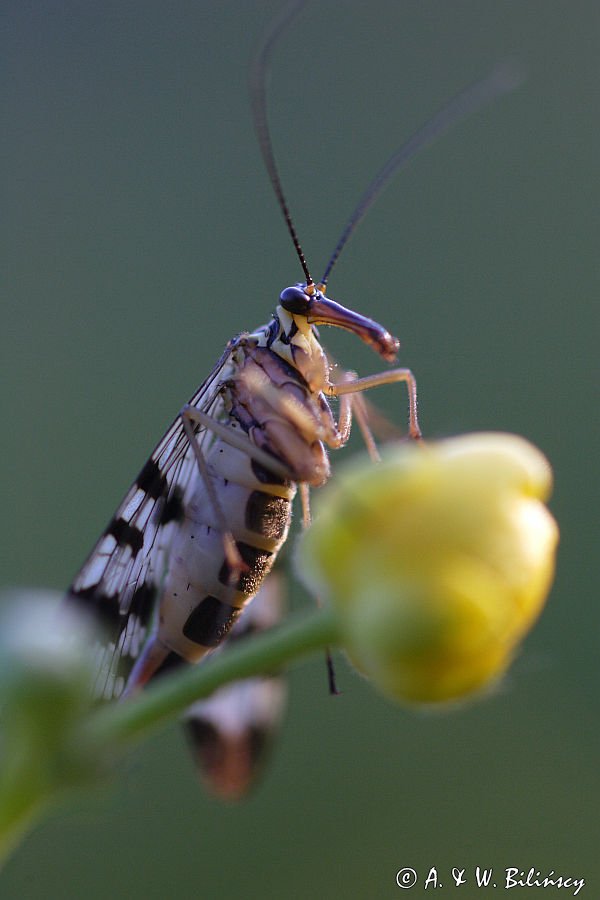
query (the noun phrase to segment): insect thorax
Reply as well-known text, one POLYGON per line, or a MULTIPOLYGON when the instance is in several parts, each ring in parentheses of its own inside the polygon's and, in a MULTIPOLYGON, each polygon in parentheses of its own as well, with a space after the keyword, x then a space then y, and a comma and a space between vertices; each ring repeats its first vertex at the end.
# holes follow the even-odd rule
POLYGON ((329 381, 329 367, 327 358, 319 341, 316 330, 304 316, 294 315, 278 304, 270 322, 253 332, 249 337, 256 338, 259 346, 264 346, 280 357, 301 375, 311 393, 318 395, 329 381))
POLYGON ((314 328, 301 316, 293 315, 278 306, 272 319, 268 324, 242 339, 236 353, 237 373, 226 385, 226 404, 231 420, 239 423, 254 444, 274 457, 285 467, 291 480, 319 486, 329 477, 329 464, 324 445, 338 446, 338 429, 331 410, 321 389, 328 383, 329 368, 327 358, 319 342, 314 328))

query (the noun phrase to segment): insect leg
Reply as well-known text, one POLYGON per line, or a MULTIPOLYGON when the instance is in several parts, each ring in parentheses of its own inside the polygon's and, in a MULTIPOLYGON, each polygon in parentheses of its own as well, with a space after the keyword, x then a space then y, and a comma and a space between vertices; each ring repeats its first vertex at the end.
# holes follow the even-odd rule
MULTIPOLYGON (((325 432, 321 432, 319 424, 315 420, 314 413, 305 407, 297 398, 278 389, 266 376, 259 372, 250 370, 243 375, 245 382, 255 394, 264 398, 279 415, 305 435, 313 434, 315 439, 324 440, 329 447, 336 449, 343 447, 347 442, 350 435, 355 397, 351 394, 345 394, 341 397, 339 414, 337 423, 332 423, 333 429, 329 426, 325 432)), ((347 370, 342 377, 343 382, 354 383, 357 379, 356 373, 347 370)))
MULTIPOLYGON (((243 432, 237 431, 220 423, 208 414, 188 404, 184 406, 180 414, 184 422, 197 424, 211 431, 226 443, 246 453, 254 460, 282 478, 288 479, 294 477, 288 468, 273 456, 255 445, 250 440, 243 432)), ((187 427, 186 434, 193 437, 193 428, 187 427)), ((193 445, 198 443, 194 440, 193 445)))
MULTIPOLYGON (((381 458, 378 451, 373 435, 368 423, 368 414, 365 402, 358 390, 353 393, 342 393, 340 397, 340 406, 337 426, 339 434, 338 440, 334 445, 336 449, 344 446, 349 439, 353 420, 356 419, 368 453, 373 462, 379 462, 381 458)), ((349 370, 344 372, 340 380, 335 382, 336 385, 353 384, 359 380, 355 372, 349 370)))
MULTIPOLYGON (((354 399, 353 394, 350 393, 341 395, 337 427, 339 432, 340 441, 339 446, 341 447, 345 445, 349 439, 351 430, 354 408, 354 399)), ((352 371, 345 371, 339 384, 354 383, 358 377, 356 373, 352 371)))
POLYGON ((255 394, 263 399, 283 418, 289 423, 294 426, 303 434, 309 434, 315 430, 315 422, 314 418, 301 402, 293 396, 281 390, 263 373, 254 369, 248 369, 241 376, 248 388, 255 394))
POLYGON ((274 473, 289 480, 292 476, 288 468, 278 461, 270 454, 255 446, 246 435, 222 424, 206 413, 188 404, 180 412, 185 433, 194 453, 200 474, 219 524, 219 529, 222 535, 226 559, 231 571, 230 583, 234 585, 247 566, 242 559, 228 524, 217 494, 214 483, 209 474, 205 459, 194 431, 194 425, 199 425, 211 431, 225 442, 241 450, 274 473))
MULTIPOLYGON (((374 437, 370 421, 372 414, 369 410, 365 400, 360 392, 341 394, 340 399, 337 428, 340 436, 340 442, 336 447, 343 447, 349 439, 352 423, 355 418, 370 458, 374 462, 379 462, 381 458, 374 437)), ((327 359, 329 370, 329 379, 333 373, 335 378, 329 383, 336 385, 356 382, 358 378, 357 373, 351 370, 341 370, 328 352, 327 359)), ((380 414, 376 414, 376 418, 381 418, 380 414)))
POLYGON ((356 420, 369 456, 372 462, 376 463, 382 461, 369 423, 369 415, 365 401, 361 393, 343 395, 340 402, 340 407, 345 399, 351 400, 351 405, 352 415, 356 420))
POLYGON ((389 371, 367 376, 350 381, 345 381, 339 384, 328 384, 323 391, 330 396, 341 397, 348 394, 358 393, 376 387, 401 382, 406 382, 409 400, 409 434, 414 439, 420 439, 422 435, 418 421, 417 404, 417 394, 416 381, 411 370, 404 368, 399 368, 389 371))

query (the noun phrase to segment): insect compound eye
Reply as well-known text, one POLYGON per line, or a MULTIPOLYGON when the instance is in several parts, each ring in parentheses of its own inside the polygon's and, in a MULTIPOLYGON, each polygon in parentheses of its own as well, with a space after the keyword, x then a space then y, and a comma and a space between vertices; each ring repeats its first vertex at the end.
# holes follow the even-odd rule
POLYGON ((293 286, 284 289, 280 295, 280 304, 285 310, 293 314, 306 315, 310 309, 311 299, 300 286, 293 286))

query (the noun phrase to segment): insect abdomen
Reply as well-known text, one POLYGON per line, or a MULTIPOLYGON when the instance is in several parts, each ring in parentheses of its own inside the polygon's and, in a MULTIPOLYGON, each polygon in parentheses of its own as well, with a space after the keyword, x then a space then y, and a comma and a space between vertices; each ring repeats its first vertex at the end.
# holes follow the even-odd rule
MULTIPOLYGON (((228 801, 239 800, 247 793, 259 770, 263 765, 275 731, 282 716, 286 692, 285 680, 279 675, 273 674, 252 678, 226 685, 210 697, 197 702, 188 709, 185 716, 186 731, 195 763, 203 780, 211 791, 219 797, 228 801)), ((279 622, 283 614, 283 580, 275 574, 271 573, 250 605, 232 631, 227 646, 270 629, 279 622)))
POLYGON ((224 640, 247 602, 257 593, 287 535, 291 519, 291 505, 296 489, 295 483, 275 478, 266 482, 267 469, 257 469, 249 455, 217 438, 206 455, 206 461, 228 530, 233 536, 245 567, 234 584, 230 584, 231 570, 225 558, 222 524, 211 502, 203 479, 197 479, 195 489, 182 501, 182 513, 171 550, 169 567, 161 594, 158 626, 131 675, 128 690, 143 683, 160 667, 162 658, 173 652, 187 662, 195 663, 224 640))

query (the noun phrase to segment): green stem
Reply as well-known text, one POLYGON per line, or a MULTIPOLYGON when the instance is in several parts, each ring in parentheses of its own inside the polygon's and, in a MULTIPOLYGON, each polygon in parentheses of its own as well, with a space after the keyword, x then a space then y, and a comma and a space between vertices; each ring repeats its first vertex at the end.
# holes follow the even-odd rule
POLYGON ((290 616, 281 627, 236 645, 202 665, 180 671, 128 701, 103 707, 87 720, 78 737, 78 741, 88 742, 97 749, 103 746, 112 747, 140 738, 149 731, 178 716, 193 702, 206 697, 219 687, 230 682, 257 675, 265 674, 315 650, 337 642, 337 618, 330 608, 321 608, 314 611, 290 616))
POLYGON ((23 769, 23 777, 19 777, 20 773, 11 772, 11 784, 7 783, 7 778, 3 777, 0 789, 0 868, 35 822, 41 815, 47 804, 47 797, 44 790, 45 786, 38 784, 25 763, 23 769))

